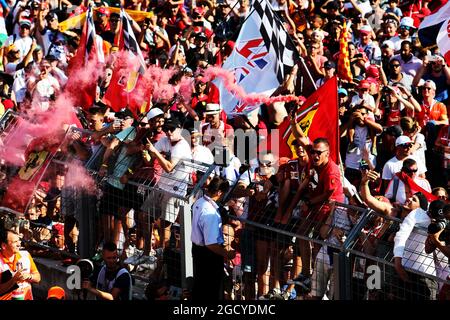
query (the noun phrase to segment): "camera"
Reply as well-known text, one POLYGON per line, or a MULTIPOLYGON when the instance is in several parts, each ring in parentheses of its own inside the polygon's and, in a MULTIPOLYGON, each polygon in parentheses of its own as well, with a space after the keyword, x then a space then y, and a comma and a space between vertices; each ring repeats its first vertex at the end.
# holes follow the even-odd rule
POLYGON ((382 63, 381 59, 371 59, 370 62, 370 64, 378 66, 381 66, 381 61, 382 63))
POLYGON ((94 270, 94 266, 92 262, 88 259, 81 259, 75 264, 79 267, 81 275, 81 279, 84 280, 89 280, 89 279, 92 275, 94 270))
POLYGON ((359 163, 359 169, 362 171, 370 170, 369 164, 364 160, 360 160, 359 163))
POLYGON ((450 205, 447 205, 444 201, 440 200, 434 200, 430 205, 428 211, 429 216, 432 220, 428 227, 428 234, 435 234, 448 227, 449 225, 450 209, 450 205))

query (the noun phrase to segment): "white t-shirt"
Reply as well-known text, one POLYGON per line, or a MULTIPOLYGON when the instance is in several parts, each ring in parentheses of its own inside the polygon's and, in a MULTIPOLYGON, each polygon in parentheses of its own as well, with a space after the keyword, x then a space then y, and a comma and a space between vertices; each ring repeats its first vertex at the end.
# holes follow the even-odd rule
POLYGON ((196 161, 201 162, 208 164, 213 164, 214 162, 214 156, 213 156, 211 151, 208 148, 201 145, 197 145, 192 153, 192 159, 196 161))
MULTIPOLYGON (((401 204, 402 206, 406 201, 407 199, 405 185, 401 180, 399 180, 395 201, 401 204)), ((431 187, 428 181, 427 180, 422 178, 416 177, 414 180, 415 183, 424 189, 429 192, 431 192, 431 187)), ((389 184, 389 185, 385 194, 385 196, 389 199, 393 198, 394 188, 394 180, 392 180, 389 184)))
POLYGON ((220 176, 225 179, 229 181, 230 185, 232 185, 236 182, 238 177, 239 177, 239 169, 241 165, 239 158, 233 155, 232 155, 228 166, 227 167, 219 166, 221 165, 216 166, 214 170, 216 175, 220 176))
MULTIPOLYGON (((403 160, 400 160, 395 156, 388 161, 387 161, 383 168, 382 177, 383 180, 392 180, 394 177, 396 173, 400 172, 403 165, 403 160)), ((419 160, 413 155, 411 155, 407 157, 416 161, 418 169, 417 174, 418 175, 425 173, 427 170, 426 166, 419 160)))
POLYGON ((183 161, 179 162, 182 159, 192 160, 191 149, 188 142, 183 138, 174 145, 172 145, 168 137, 163 137, 155 144, 155 148, 160 152, 166 154, 166 159, 170 160, 176 167, 170 172, 163 171, 160 179, 156 185, 161 189, 184 197, 186 194, 191 171, 191 169, 185 165, 183 161))
POLYGON ((422 163, 425 168, 426 165, 425 152, 427 149, 424 135, 420 133, 418 133, 415 138, 414 141, 414 143, 416 143, 420 144, 420 148, 413 153, 413 155, 416 159, 422 163))
POLYGON ((23 59, 29 51, 31 47, 32 43, 32 38, 28 36, 23 38, 19 36, 14 37, 13 35, 9 37, 5 43, 5 46, 8 46, 14 43, 15 47, 19 50, 20 54, 20 61, 24 60, 23 59))
POLYGON ((401 48, 401 43, 404 41, 408 41, 412 42, 411 37, 407 37, 406 39, 401 39, 400 36, 393 36, 395 37, 391 37, 389 40, 393 42, 394 46, 394 48, 395 52, 399 52, 401 48))
MULTIPOLYGON (((370 151, 372 147, 372 142, 370 138, 369 131, 368 127, 361 127, 357 125, 354 131, 354 142, 358 148, 357 148, 356 152, 352 153, 347 153, 346 155, 345 166, 348 168, 359 170, 359 162, 362 158, 362 154, 365 147, 370 151)), ((369 152, 369 159, 373 165, 376 165, 375 160, 375 156, 369 152)))
POLYGON ((50 97, 55 93, 55 88, 60 89, 59 82, 55 78, 48 74, 47 78, 40 80, 36 85, 33 95, 33 103, 39 108, 43 111, 47 110, 49 106, 50 97))
POLYGON ((372 109, 373 111, 375 108, 375 101, 372 95, 371 95, 367 93, 363 95, 363 98, 360 97, 359 94, 357 94, 353 96, 351 101, 351 105, 355 106, 360 104, 363 102, 364 102, 369 105, 372 109))

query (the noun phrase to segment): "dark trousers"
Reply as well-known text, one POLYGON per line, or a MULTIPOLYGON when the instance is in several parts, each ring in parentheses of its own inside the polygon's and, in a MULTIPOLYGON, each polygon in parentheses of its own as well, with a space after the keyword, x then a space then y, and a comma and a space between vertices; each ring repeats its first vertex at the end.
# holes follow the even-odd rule
POLYGON ((410 282, 406 283, 401 280, 395 272, 394 277, 391 287, 391 291, 394 295, 394 299, 397 300, 418 301, 419 300, 437 300, 438 283, 433 279, 427 278, 407 271, 410 282))
POLYGON ((193 279, 194 277, 192 296, 193 301, 197 301, 201 302, 206 301, 218 301, 224 299, 224 295, 223 280, 225 275, 224 272, 224 258, 221 256, 216 254, 204 246, 198 246, 193 244, 192 248, 193 264, 193 279))

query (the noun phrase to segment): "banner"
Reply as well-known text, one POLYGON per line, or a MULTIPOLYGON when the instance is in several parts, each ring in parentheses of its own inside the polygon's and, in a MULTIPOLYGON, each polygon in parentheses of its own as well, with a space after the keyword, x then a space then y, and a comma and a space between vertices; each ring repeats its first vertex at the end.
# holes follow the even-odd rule
POLYGON ((425 18, 419 27, 418 33, 420 41, 423 47, 429 47, 435 45, 437 45, 442 55, 445 59, 448 65, 450 62, 450 2, 448 2, 440 8, 433 14, 425 18))
MULTIPOLYGON (((302 106, 295 111, 296 122, 299 123, 303 131, 309 138, 311 142, 320 137, 327 138, 330 144, 330 156, 335 163, 339 163, 339 140, 338 109, 337 80, 335 76, 324 83, 316 92, 312 94, 302 106)), ((294 153, 291 145, 295 138, 291 128, 289 119, 287 116, 279 128, 280 136, 280 157, 291 157, 294 153)))
MULTIPOLYGON (((299 57, 294 45, 283 26, 273 11, 267 0, 254 2, 242 27, 232 52, 223 65, 223 69, 234 72, 236 83, 244 89, 247 94, 256 93, 269 97, 280 85, 296 63, 299 57)), ((242 102, 226 89, 221 79, 216 79, 214 83, 220 92, 220 103, 227 114, 247 113, 258 108, 260 105, 248 105, 242 102)))

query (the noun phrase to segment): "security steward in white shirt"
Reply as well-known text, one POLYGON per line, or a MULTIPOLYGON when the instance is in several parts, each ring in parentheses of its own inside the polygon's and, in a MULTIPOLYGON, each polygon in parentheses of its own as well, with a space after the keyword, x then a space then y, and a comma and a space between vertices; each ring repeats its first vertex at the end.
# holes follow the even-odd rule
POLYGON ((194 279, 192 297, 194 301, 214 301, 223 300, 224 259, 232 259, 236 256, 234 250, 228 251, 223 246, 222 218, 217 203, 227 191, 229 187, 229 182, 219 177, 215 177, 209 184, 205 195, 196 201, 193 206, 193 216, 191 240, 193 244, 192 250, 193 260, 193 275, 194 279))

